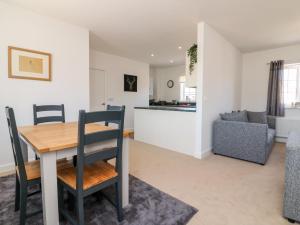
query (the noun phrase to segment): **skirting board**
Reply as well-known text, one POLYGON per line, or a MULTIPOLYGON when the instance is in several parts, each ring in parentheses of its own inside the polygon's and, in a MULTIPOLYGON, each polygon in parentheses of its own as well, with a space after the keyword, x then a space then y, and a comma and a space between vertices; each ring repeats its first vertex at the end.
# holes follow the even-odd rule
POLYGON ((0 176, 2 175, 6 175, 11 174, 15 172, 15 165, 13 164, 4 164, 6 165, 1 165, 0 168, 0 176))
POLYGON ((212 149, 211 149, 204 151, 202 154, 202 159, 211 155, 212 155, 212 149))
POLYGON ((275 141, 281 143, 286 143, 287 142, 287 138, 283 137, 277 137, 276 136, 275 141))
MULTIPOLYGON (((4 174, 4 175, 11 174, 15 172, 15 165, 14 163, 10 163, 8 164, 0 165, 0 176, 4 174)), ((29 161, 31 161, 35 160, 35 158, 30 158, 29 161)))
POLYGON ((202 158, 201 152, 199 155, 199 153, 195 153, 194 156, 195 158, 200 159, 202 158))
POLYGON ((207 157, 212 154, 212 150, 210 147, 208 150, 207 148, 204 152, 203 150, 199 155, 199 153, 195 153, 194 156, 195 158, 202 159, 206 157, 207 157))

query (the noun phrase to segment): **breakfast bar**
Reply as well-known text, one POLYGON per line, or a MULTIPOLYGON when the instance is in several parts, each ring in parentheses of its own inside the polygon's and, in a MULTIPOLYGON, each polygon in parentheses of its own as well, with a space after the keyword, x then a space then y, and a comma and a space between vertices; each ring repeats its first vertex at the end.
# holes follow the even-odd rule
POLYGON ((196 129, 196 108, 191 107, 157 106, 150 106, 148 107, 135 107, 134 118, 134 122, 135 140, 154 145, 166 149, 189 155, 194 156, 196 143, 195 131, 196 129))

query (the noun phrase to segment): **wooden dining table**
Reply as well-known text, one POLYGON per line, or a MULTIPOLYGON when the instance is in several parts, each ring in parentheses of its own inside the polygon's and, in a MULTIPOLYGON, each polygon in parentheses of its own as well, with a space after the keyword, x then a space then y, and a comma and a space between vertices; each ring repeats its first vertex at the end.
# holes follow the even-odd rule
MULTIPOLYGON (((31 148, 40 158, 41 181, 42 187, 43 217, 43 221, 45 225, 59 225, 58 199, 57 194, 57 160, 65 157, 69 158, 77 154, 78 134, 78 122, 69 122, 67 123, 58 123, 18 127, 19 134, 24 161, 28 161, 28 149, 31 148)), ((122 176, 123 180, 122 185, 123 203, 123 207, 129 204, 129 182, 128 161, 129 141, 132 131, 130 130, 124 130, 123 136, 122 163, 122 176)), ((85 132, 90 133, 111 129, 113 128, 99 124, 94 123, 86 125, 85 132)), ((107 147, 114 146, 114 142, 108 142, 100 146, 107 147)))

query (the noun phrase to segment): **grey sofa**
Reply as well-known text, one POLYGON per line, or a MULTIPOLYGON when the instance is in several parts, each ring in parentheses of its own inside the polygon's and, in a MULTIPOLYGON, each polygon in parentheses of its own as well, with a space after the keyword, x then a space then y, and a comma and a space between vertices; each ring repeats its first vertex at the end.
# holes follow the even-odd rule
POLYGON ((290 133, 286 147, 285 173, 285 185, 284 202, 283 213, 284 217, 288 218, 290 222, 300 221, 300 133, 296 132, 290 133))
POLYGON ((215 121, 213 125, 213 152, 217 154, 258 163, 264 165, 266 162, 271 152, 274 141, 275 135, 275 117, 267 117, 267 124, 255 123, 233 121, 219 120, 215 121))

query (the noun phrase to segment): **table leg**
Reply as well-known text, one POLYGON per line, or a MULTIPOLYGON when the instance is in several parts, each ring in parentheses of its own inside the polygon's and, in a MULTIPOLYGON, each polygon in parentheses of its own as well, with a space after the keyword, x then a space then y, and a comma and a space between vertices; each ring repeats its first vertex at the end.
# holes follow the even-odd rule
POLYGON ((41 171, 42 194, 43 206, 43 219, 44 225, 58 225, 59 223, 58 205, 57 188, 57 180, 56 157, 56 152, 47 152, 49 153, 44 153, 40 155, 41 171))
POLYGON ((27 162, 28 160, 28 147, 26 142, 21 138, 19 138, 22 152, 24 162, 27 162))
POLYGON ((129 203, 129 166, 129 138, 124 138, 123 141, 122 162, 123 160, 122 165, 122 179, 123 177, 122 186, 122 194, 123 198, 122 203, 123 203, 123 207, 127 206, 129 203))

